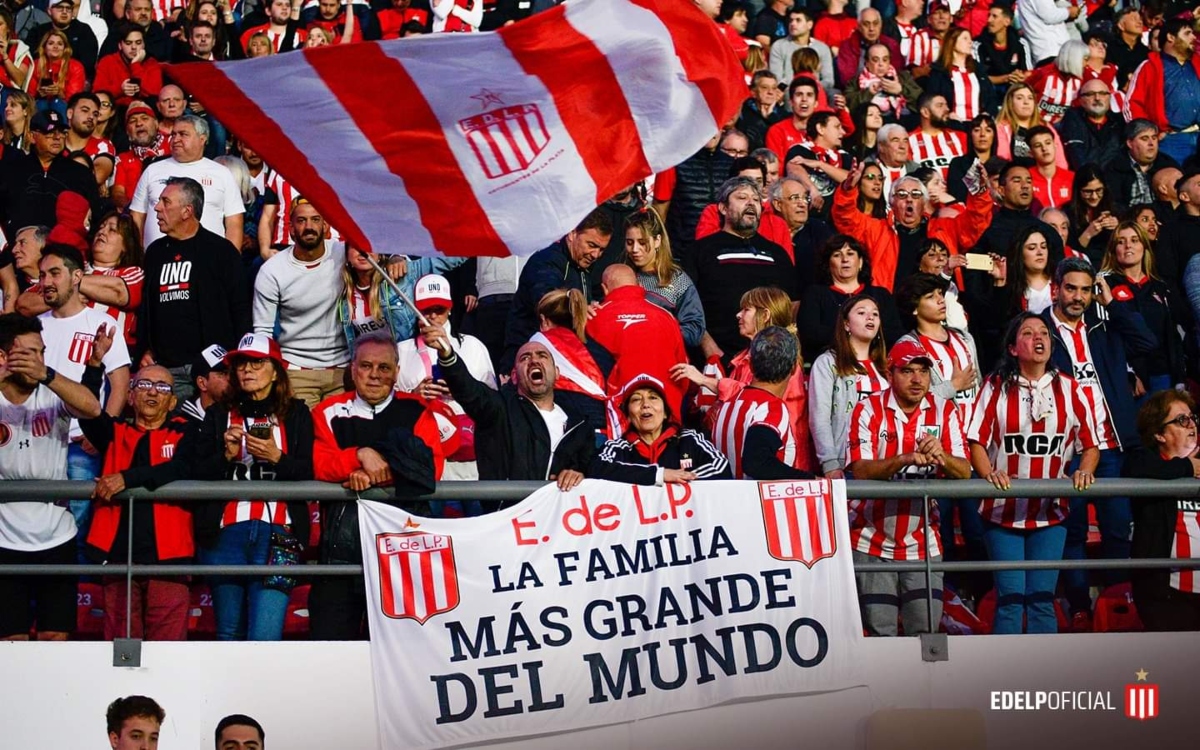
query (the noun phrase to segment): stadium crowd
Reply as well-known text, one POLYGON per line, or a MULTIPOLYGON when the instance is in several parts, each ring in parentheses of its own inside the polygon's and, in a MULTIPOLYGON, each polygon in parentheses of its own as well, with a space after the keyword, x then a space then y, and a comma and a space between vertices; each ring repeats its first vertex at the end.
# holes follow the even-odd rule
MULTIPOLYGON (((1194 400, 1200 304, 1200 159, 1200 60, 1195 3, 944 0, 693 2, 716 23, 746 73, 743 108, 691 158, 603 203, 560 241, 527 258, 370 257, 351 245, 275 170, 175 83, 166 64, 283 54, 310 46, 500 28, 554 3, 531 0, 275 0, 271 2, 6 0, 0 18, 4 123, 1 161, 0 478, 94 480, 93 495, 66 503, 0 503, 0 564, 110 562, 232 564, 358 563, 361 559, 355 502, 148 502, 127 522, 120 491, 186 479, 336 482, 355 490, 388 486, 399 504, 423 514, 463 517, 495 510, 478 502, 424 501, 438 480, 551 480, 567 490, 589 477, 646 485, 728 478, 984 479, 1003 489, 1015 478, 1070 479, 1082 491, 1098 477, 1200 477, 1194 400)), ((853 500, 850 533, 856 561, 1194 558, 1200 545, 1200 509, 1188 500, 1071 497, 932 501, 927 531, 922 500, 853 500)), ((1108 603, 1118 596, 1148 630, 1200 629, 1200 583, 1188 569, 1137 572, 1005 571, 987 579, 864 572, 857 576, 864 626, 871 635, 914 634, 991 609, 985 629, 1002 634, 1111 627, 1108 603)), ((197 581, 167 576, 134 581, 97 577, 104 636, 186 639, 197 581)), ((297 578, 207 577, 214 636, 225 639, 278 640, 296 600, 297 578)), ((0 638, 66 639, 77 626, 77 578, 0 576, 0 638)), ((348 639, 365 635, 363 582, 324 576, 304 586, 311 638, 348 639)))

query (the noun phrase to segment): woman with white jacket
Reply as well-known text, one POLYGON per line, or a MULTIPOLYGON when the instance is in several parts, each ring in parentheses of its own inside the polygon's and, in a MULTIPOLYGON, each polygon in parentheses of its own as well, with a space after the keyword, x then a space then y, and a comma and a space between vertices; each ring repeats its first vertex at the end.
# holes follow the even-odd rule
POLYGON ((850 416, 855 405, 863 399, 888 388, 886 350, 878 306, 874 299, 864 293, 849 298, 841 307, 835 321, 833 346, 818 357, 811 368, 808 392, 810 400, 809 421, 818 461, 825 476, 829 478, 842 478, 845 464, 850 416))

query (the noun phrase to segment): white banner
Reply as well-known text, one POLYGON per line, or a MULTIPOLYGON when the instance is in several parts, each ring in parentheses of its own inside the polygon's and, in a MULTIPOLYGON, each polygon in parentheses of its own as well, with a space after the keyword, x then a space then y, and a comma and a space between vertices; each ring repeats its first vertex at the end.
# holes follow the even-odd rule
POLYGON ((861 684, 854 665, 862 633, 851 556, 843 481, 704 482, 655 488, 588 480, 566 494, 549 485, 517 505, 480 518, 426 520, 381 503, 361 502, 360 513, 381 748, 433 748, 570 730, 707 707, 750 698, 837 690, 861 684))

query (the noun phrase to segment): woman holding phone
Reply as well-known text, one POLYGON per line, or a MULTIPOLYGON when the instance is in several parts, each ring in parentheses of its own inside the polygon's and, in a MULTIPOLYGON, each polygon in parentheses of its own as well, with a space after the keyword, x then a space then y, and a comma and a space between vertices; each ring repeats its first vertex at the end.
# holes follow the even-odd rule
MULTIPOLYGON (((248 333, 224 359, 231 373, 229 393, 225 402, 210 408, 196 437, 193 478, 200 479, 299 481, 313 479, 313 425, 310 412, 301 400, 294 398, 279 345, 265 334, 248 333)), ((202 563, 213 565, 298 564, 301 541, 309 539, 309 513, 305 501, 277 502, 269 499, 241 498, 201 504, 193 517, 202 563)), ((293 579, 281 576, 255 577, 215 577, 211 579, 218 640, 280 640, 293 579)))

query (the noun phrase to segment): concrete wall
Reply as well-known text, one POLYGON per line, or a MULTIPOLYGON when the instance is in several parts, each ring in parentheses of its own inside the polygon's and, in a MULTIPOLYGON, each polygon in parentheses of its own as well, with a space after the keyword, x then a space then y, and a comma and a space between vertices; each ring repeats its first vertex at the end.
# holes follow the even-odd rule
MULTIPOLYGON (((741 703, 621 725, 487 746, 552 750, 621 750, 814 748, 824 750, 865 747, 865 721, 875 711, 891 707, 977 710, 985 720, 988 748, 1085 750, 1197 747, 1195 728, 1200 710, 1200 634, 1097 634, 1066 636, 1000 636, 951 638, 949 662, 922 663, 916 639, 867 639, 861 649, 869 685, 841 692, 741 703), (1109 692, 1115 711, 991 711, 992 690, 1050 690, 1109 692), (1141 668, 1160 689, 1161 716, 1142 723, 1123 715, 1123 689, 1141 668)), ((264 723, 270 750, 372 750, 378 747, 368 643, 144 643, 141 668, 113 668, 110 643, 0 643, 0 750, 106 748, 104 710, 114 697, 137 693, 153 696, 169 712, 159 745, 162 750, 208 750, 216 721, 228 713, 248 713, 264 723)), ((926 721, 930 749, 937 747, 938 725, 926 721)))

